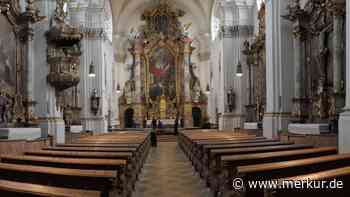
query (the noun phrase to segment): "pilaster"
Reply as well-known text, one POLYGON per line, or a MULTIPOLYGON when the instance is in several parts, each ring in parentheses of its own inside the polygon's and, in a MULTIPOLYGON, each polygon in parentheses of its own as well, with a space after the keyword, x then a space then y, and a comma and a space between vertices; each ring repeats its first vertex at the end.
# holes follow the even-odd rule
POLYGON ((31 62, 32 66, 33 72, 28 72, 29 78, 33 76, 32 80, 33 86, 32 92, 28 91, 29 94, 32 94, 33 100, 37 102, 37 104, 34 109, 34 115, 39 118, 39 126, 43 132, 53 136, 56 141, 60 143, 64 143, 65 137, 65 127, 63 119, 63 115, 60 111, 56 105, 56 93, 54 88, 47 83, 47 77, 49 70, 47 62, 47 43, 45 37, 46 32, 50 29, 50 22, 56 7, 56 0, 35 0, 36 7, 40 10, 40 14, 47 17, 47 20, 35 25, 34 32, 33 42, 28 46, 34 50, 27 56, 27 60, 31 62))
POLYGON ((333 80, 334 88, 334 93, 340 93, 342 90, 343 83, 342 85, 343 79, 342 72, 343 72, 342 68, 343 64, 343 56, 344 52, 343 41, 344 40, 343 35, 343 25, 345 12, 345 8, 344 7, 346 3, 345 1, 341 0, 339 1, 335 1, 333 7, 330 9, 332 9, 333 17, 333 29, 334 33, 333 40, 333 52, 334 56, 333 61, 334 69, 333 76, 334 82, 333 80))
POLYGON ((246 98, 248 97, 247 90, 248 68, 246 64, 245 58, 242 54, 243 44, 245 40, 251 39, 253 32, 253 26, 249 24, 238 24, 236 25, 226 25, 222 27, 222 34, 223 60, 221 82, 221 94, 219 103, 223 102, 224 106, 222 111, 220 111, 221 115, 219 118, 220 125, 219 126, 221 130, 231 130, 235 128, 242 128, 246 116, 246 112, 245 107, 247 105, 246 98), (235 96, 234 104, 234 108, 231 112, 228 106, 228 97, 227 93, 232 89, 235 96), (236 76, 237 66, 239 62, 241 62, 244 75, 241 77, 236 76))
POLYGON ((106 102, 105 98, 107 95, 106 86, 105 88, 106 66, 105 57, 106 51, 106 47, 104 30, 101 28, 96 28, 88 26, 81 26, 81 30, 84 34, 84 37, 82 41, 82 49, 83 53, 81 59, 81 70, 80 76, 81 80, 79 84, 79 88, 81 92, 80 102, 82 105, 81 117, 84 130, 88 130, 96 132, 107 132, 107 111, 104 106, 107 105, 108 107, 108 99, 106 102), (100 97, 100 103, 98 112, 95 115, 91 110, 91 95, 95 88, 98 95, 96 96, 100 97), (95 68, 96 77, 88 77, 89 72, 89 68, 92 63, 95 68))
MULTIPOLYGON (((339 151, 341 153, 349 153, 350 151, 350 134, 349 130, 350 126, 350 57, 348 54, 346 57, 346 92, 345 107, 344 111, 341 115, 340 113, 339 124, 339 131, 338 135, 339 137, 338 141, 339 151)), ((350 50, 350 4, 347 0, 346 5, 346 48, 347 54, 350 50)))
POLYGON ((292 96, 293 84, 291 83, 293 75, 293 52, 289 49, 293 46, 291 36, 288 32, 290 32, 291 25, 280 16, 284 14, 288 2, 277 0, 271 0, 266 2, 266 111, 263 120, 263 133, 265 137, 274 138, 278 136, 278 129, 287 128, 290 118, 292 96))

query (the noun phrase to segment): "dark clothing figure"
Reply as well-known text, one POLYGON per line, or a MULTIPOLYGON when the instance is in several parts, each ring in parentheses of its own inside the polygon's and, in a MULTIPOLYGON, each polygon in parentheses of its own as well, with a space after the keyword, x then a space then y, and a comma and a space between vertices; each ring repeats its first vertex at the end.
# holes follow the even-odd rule
POLYGON ((143 128, 147 128, 147 120, 145 118, 143 121, 143 128))
POLYGON ((152 147, 157 147, 157 136, 155 130, 156 129, 152 129, 150 136, 151 144, 152 147))
POLYGON ((184 128, 184 119, 182 118, 181 117, 180 122, 181 128, 184 128))
POLYGON ((157 120, 153 118, 152 121, 152 129, 150 134, 151 146, 153 147, 157 147, 157 137, 156 132, 157 124, 157 120))
POLYGON ((174 127, 174 131, 175 135, 178 135, 178 127, 179 121, 177 117, 175 120, 174 127))
POLYGON ((159 129, 163 128, 163 125, 161 121, 159 119, 158 124, 158 128, 161 128, 159 129))
POLYGON ((152 128, 155 129, 157 128, 157 120, 153 118, 152 121, 152 128))
POLYGON ((205 122, 202 126, 202 129, 211 129, 211 124, 209 122, 205 122))

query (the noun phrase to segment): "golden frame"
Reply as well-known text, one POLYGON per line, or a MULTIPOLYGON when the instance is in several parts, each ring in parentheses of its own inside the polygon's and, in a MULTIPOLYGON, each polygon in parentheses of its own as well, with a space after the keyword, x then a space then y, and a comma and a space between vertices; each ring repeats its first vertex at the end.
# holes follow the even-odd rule
MULTIPOLYGON (((140 69, 144 72, 142 75, 144 95, 145 95, 145 105, 147 109, 145 113, 148 113, 148 105, 150 94, 149 96, 150 80, 151 75, 150 72, 150 60, 156 49, 162 48, 166 48, 171 54, 174 57, 176 74, 175 79, 176 79, 175 83, 176 91, 176 103, 179 109, 183 108, 182 98, 184 94, 182 90, 184 85, 183 74, 184 69, 183 68, 184 57, 183 52, 183 42, 175 42, 170 40, 166 40, 160 39, 146 48, 144 53, 142 55, 141 59, 143 60, 142 64, 143 68, 140 69)), ((180 109, 177 113, 181 113, 180 109)))

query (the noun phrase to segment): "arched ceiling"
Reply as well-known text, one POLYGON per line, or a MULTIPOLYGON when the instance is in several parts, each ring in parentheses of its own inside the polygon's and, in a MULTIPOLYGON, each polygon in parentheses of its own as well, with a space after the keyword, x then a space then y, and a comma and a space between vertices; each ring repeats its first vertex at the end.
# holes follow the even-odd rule
MULTIPOLYGON (((155 5, 160 0, 111 0, 113 14, 114 34, 118 35, 127 34, 131 28, 136 28, 142 23, 140 19, 141 15, 143 11, 155 5)), ((205 34, 210 32, 210 21, 212 5, 214 0, 168 0, 168 2, 172 7, 183 10, 187 14, 180 20, 185 23, 192 22, 192 30, 194 34, 205 34)))
POLYGON ((110 0, 113 16, 113 30, 114 38, 119 39, 114 44, 117 49, 123 48, 128 34, 132 29, 136 29, 144 23, 141 19, 141 16, 143 12, 155 6, 161 1, 166 1, 175 9, 180 9, 186 12, 185 16, 180 19, 183 24, 192 23, 190 30, 192 37, 199 42, 201 46, 200 51, 205 51, 209 49, 210 36, 212 25, 212 16, 221 9, 224 18, 228 21, 241 20, 241 16, 234 14, 233 7, 245 7, 255 5, 257 1, 263 1, 261 0, 110 0))

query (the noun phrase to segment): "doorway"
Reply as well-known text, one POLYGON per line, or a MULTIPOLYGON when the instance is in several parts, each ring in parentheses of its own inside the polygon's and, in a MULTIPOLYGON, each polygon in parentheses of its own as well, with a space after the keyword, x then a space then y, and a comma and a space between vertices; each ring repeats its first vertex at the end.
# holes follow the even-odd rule
POLYGON ((202 120, 202 116, 201 109, 198 107, 193 107, 192 110, 193 126, 196 127, 201 127, 202 120))
POLYGON ((125 128, 133 128, 134 126, 134 110, 131 108, 127 108, 129 109, 126 109, 124 114, 125 128))

